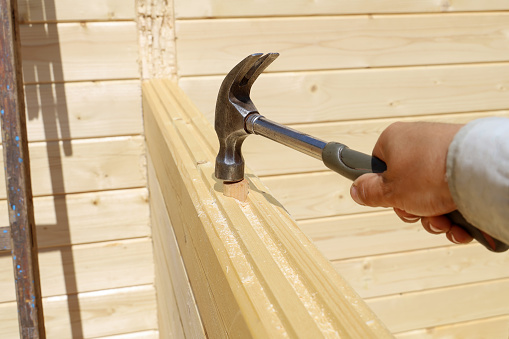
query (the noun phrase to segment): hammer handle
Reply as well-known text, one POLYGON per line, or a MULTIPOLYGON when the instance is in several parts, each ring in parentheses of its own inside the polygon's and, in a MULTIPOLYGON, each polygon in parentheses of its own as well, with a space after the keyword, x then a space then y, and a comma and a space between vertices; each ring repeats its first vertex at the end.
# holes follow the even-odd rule
MULTIPOLYGON (((322 154, 323 161, 326 166, 336 172, 352 180, 354 180, 364 173, 383 173, 387 168, 386 164, 381 160, 375 157, 353 150, 342 144, 334 142, 328 142, 324 148, 322 154)), ((452 223, 461 227, 475 239, 490 251, 497 252, 503 252, 509 249, 508 245, 486 234, 468 222, 457 209, 446 216, 452 223)))

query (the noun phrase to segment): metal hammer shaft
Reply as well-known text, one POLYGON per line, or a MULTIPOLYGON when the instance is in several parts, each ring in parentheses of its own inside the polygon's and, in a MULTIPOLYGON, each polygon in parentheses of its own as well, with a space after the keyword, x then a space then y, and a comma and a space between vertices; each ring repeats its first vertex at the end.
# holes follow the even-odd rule
POLYGON ((245 128, 248 133, 261 135, 282 144, 308 155, 322 161, 322 152, 327 143, 327 142, 282 125, 268 119, 258 114, 249 114, 245 121, 245 128))
POLYGON ((335 142, 327 142, 309 135, 287 127, 265 118, 257 113, 250 113, 245 120, 245 129, 247 133, 261 135, 282 144, 315 158, 323 161, 326 166, 336 172, 354 181, 359 176, 366 173, 376 172, 380 173, 386 170, 386 165, 382 161, 375 157, 350 149, 346 145, 335 142))

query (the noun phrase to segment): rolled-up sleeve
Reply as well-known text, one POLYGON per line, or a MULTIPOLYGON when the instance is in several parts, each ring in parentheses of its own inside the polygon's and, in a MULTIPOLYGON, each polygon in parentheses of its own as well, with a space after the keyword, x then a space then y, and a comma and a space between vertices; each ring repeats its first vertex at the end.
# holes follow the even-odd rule
POLYGON ((453 198, 459 210, 469 222, 490 235, 504 242, 509 244, 509 119, 496 117, 476 120, 463 127, 456 135, 448 150, 447 161, 447 180, 453 198))

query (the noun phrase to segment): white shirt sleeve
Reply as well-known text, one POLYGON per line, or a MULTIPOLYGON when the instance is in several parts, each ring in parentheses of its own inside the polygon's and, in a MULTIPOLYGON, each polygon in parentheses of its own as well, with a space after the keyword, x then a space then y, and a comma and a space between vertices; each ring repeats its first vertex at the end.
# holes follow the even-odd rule
POLYGON ((459 210, 466 220, 488 234, 504 242, 509 245, 509 119, 505 118, 494 117, 476 120, 467 124, 457 133, 449 148, 447 158, 447 179, 452 196, 459 210))

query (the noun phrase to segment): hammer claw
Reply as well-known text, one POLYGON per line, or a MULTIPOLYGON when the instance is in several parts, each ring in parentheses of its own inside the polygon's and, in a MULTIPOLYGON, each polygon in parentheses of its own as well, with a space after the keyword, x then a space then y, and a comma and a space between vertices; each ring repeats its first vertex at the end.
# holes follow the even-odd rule
POLYGON ((248 88, 250 88, 261 73, 279 56, 279 53, 268 53, 259 58, 254 65, 253 65, 248 74, 249 75, 248 82, 248 88))
POLYGON ((244 122, 244 118, 257 110, 250 98, 250 93, 251 87, 260 74, 280 55, 277 53, 256 53, 248 56, 234 67, 228 74, 223 81, 219 90, 218 97, 216 104, 215 125, 215 129, 219 139, 220 149, 216 161, 216 177, 223 180, 230 181, 238 181, 243 179, 244 173, 244 162, 241 152, 241 145, 248 134, 245 129, 244 122))

